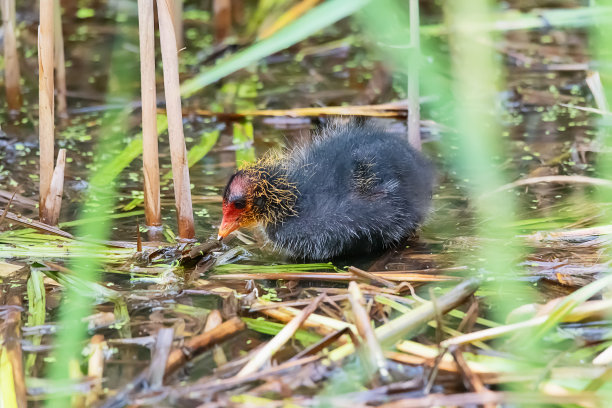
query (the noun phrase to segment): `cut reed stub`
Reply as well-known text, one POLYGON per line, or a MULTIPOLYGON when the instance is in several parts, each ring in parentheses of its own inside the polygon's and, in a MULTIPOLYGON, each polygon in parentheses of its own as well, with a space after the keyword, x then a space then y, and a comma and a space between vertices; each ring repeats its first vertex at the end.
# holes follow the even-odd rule
POLYGON ((53 174, 48 196, 44 199, 45 206, 41 217, 41 221, 47 224, 54 226, 58 224, 61 208, 63 191, 66 156, 66 149, 60 149, 58 153, 57 162, 53 174))
POLYGON ((20 69, 18 59, 15 20, 15 0, 0 0, 0 11, 2 15, 3 31, 4 37, 3 42, 5 66, 4 72, 7 103, 9 109, 12 113, 16 113, 21 109, 22 103, 21 91, 19 82, 20 80, 20 69))
POLYGON ((169 0, 157 0, 164 79, 164 88, 166 100, 167 114, 173 176, 175 200, 177 210, 179 239, 190 240, 195 237, 195 231, 190 190, 190 182, 187 155, 183 131, 180 89, 178 65, 178 54, 171 10, 169 0))

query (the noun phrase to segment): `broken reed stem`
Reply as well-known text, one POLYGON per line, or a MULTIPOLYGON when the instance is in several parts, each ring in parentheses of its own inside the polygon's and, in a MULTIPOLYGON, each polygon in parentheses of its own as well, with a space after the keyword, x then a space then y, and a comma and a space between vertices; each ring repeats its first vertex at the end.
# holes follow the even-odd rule
POLYGON ((2 15, 3 31, 4 41, 3 39, 5 71, 4 69, 7 104, 10 111, 17 112, 21 109, 22 103, 20 84, 20 70, 17 51, 16 32, 15 0, 0 0, 0 10, 2 15))
POLYGON ((40 160, 40 192, 39 213, 41 219, 49 219, 44 212, 46 207, 45 202, 49 193, 53 172, 54 150, 54 69, 54 0, 40 0, 40 23, 38 33, 39 86, 39 138, 40 160))
MULTIPOLYGON (((389 344, 393 344, 400 339, 413 334, 429 321, 435 318, 436 311, 432 302, 429 301, 418 306, 407 313, 377 328, 375 332, 378 341, 384 346, 389 344)), ((445 313, 451 310, 463 302, 466 298, 474 293, 480 284, 479 279, 471 278, 464 281, 456 286, 448 292, 436 299, 436 306, 440 313, 445 313)), ((355 351, 353 344, 347 344, 332 351, 329 355, 330 361, 339 361, 355 351)))
POLYGON ((54 61, 57 86, 57 107, 58 115, 62 118, 67 118, 67 104, 66 97, 67 93, 66 76, 65 61, 64 44, 60 0, 54 0, 54 52, 54 61))
POLYGON ((410 143, 416 150, 421 150, 420 122, 419 83, 420 55, 420 31, 419 4, 419 0, 410 0, 409 6, 410 24, 410 50, 411 60, 409 64, 407 97, 408 95, 408 117, 407 121, 408 137, 410 143))
POLYGON ((158 156, 158 138, 157 129, 155 63, 154 8, 153 0, 138 0, 141 83, 143 147, 144 198, 146 223, 148 227, 161 225, 160 190, 160 182, 158 156))
POLYGON ((158 332, 153 353, 149 367, 148 376, 148 382, 153 390, 158 389, 163 386, 164 373, 172 347, 174 336, 174 328, 161 328, 158 332))
POLYGON ((41 221, 49 225, 56 226, 58 223, 61 209, 63 190, 66 156, 66 149, 59 149, 56 165, 53 174, 48 196, 45 201, 45 207, 41 221))
MULTIPOLYGON (((482 330, 453 337, 441 342, 441 347, 448 347, 471 343, 478 341, 483 341, 519 331, 540 326, 547 322, 552 313, 548 313, 524 321, 482 330)), ((600 316, 608 310, 612 309, 612 299, 602 300, 590 301, 576 307, 561 319, 564 322, 576 322, 588 317, 600 316)))
POLYGON ((244 366, 236 376, 237 377, 243 377, 254 373, 266 364, 270 359, 295 333, 306 320, 317 308, 319 304, 325 295, 323 294, 317 297, 310 305, 306 307, 294 318, 275 336, 244 366))
POLYGON ((183 0, 173 0, 173 18, 174 28, 176 40, 177 49, 179 50, 183 48, 184 44, 183 23, 183 0))
POLYGON ((229 35, 231 26, 231 0, 213 0, 214 28, 214 33, 215 43, 220 43, 229 35))
POLYGON ((209 331, 186 340, 183 346, 172 351, 168 358, 165 370, 165 377, 167 377, 184 364, 199 354, 204 349, 218 343, 244 329, 246 325, 241 319, 235 317, 209 331))
POLYGON ((190 190, 190 183, 188 163, 183 130, 181 104, 177 51, 175 35, 172 20, 171 7, 168 0, 157 0, 157 4, 163 65, 164 81, 167 114, 175 197, 178 221, 178 234, 180 239, 194 239, 195 231, 190 190))
POLYGON ((369 368, 376 370, 385 381, 390 381, 391 377, 387 367, 385 356, 372 327, 370 319, 365 307, 365 300, 358 285, 355 281, 351 281, 348 286, 349 298, 355 323, 360 337, 364 340, 365 344, 364 349, 368 351, 362 354, 369 359, 368 364, 369 368))

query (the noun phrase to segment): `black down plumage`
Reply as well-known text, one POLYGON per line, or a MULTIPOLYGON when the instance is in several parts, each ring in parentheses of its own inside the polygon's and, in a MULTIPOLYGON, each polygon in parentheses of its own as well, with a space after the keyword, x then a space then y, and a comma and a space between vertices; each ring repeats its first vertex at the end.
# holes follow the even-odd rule
POLYGON ((358 255, 378 251, 396 244, 413 233, 426 217, 429 211, 434 179, 434 170, 429 160, 410 146, 405 136, 392 133, 371 125, 358 126, 352 125, 333 125, 325 129, 310 144, 297 148, 290 152, 283 167, 287 174, 287 181, 296 188, 297 194, 292 215, 264 226, 269 241, 278 249, 297 259, 310 260, 326 260, 343 255, 358 255))

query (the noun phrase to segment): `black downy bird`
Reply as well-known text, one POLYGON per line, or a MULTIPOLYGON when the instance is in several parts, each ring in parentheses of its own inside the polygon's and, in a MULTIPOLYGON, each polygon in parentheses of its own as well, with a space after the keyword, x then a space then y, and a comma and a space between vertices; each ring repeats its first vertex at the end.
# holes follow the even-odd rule
POLYGON ((424 220, 429 210, 434 180, 434 170, 429 160, 410 146, 406 138, 369 124, 363 125, 333 125, 326 127, 311 143, 296 148, 284 154, 268 155, 256 162, 247 164, 230 177, 223 195, 223 218, 219 231, 219 240, 238 228, 261 225, 274 248, 296 259, 307 260, 328 260, 339 256, 358 255, 379 251, 398 243, 412 234, 424 220))

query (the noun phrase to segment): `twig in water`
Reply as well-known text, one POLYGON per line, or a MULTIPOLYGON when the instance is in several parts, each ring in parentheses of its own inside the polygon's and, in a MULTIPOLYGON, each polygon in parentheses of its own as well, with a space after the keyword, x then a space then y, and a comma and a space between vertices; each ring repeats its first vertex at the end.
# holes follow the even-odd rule
POLYGON ((165 371, 165 376, 167 377, 206 348, 214 344, 218 343, 242 330, 246 327, 244 322, 237 317, 234 317, 212 330, 191 338, 185 342, 184 346, 171 352, 168 358, 165 371))
POLYGON ((531 177, 533 178, 522 179, 503 185, 496 189, 484 195, 486 196, 521 186, 542 183, 575 183, 588 184, 605 187, 612 188, 612 181, 604 179, 590 177, 577 175, 572 175, 568 176, 564 175, 557 175, 553 176, 531 177))
POLYGON ((1 217, 0 218, 0 225, 2 224, 5 219, 9 209, 15 196, 16 192, 17 191, 15 191, 5 207, 4 211, 1 217))

